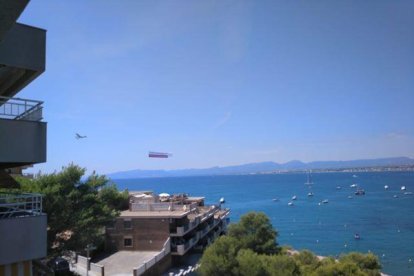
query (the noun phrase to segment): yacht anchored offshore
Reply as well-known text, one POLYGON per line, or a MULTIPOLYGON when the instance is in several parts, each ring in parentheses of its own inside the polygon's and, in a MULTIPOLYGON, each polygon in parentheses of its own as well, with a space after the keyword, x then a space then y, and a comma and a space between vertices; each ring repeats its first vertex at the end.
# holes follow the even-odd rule
POLYGON ((313 183, 310 169, 307 173, 307 182, 303 183, 306 185, 312 185, 313 183))

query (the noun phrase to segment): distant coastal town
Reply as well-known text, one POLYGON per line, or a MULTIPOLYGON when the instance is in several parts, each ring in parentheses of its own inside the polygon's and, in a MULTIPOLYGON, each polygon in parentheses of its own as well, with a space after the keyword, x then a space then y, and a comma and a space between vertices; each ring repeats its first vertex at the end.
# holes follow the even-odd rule
MULTIPOLYGON (((340 172, 347 173, 353 173, 376 172, 409 172, 414 171, 414 165, 407 165, 403 166, 379 166, 365 167, 343 168, 337 168, 315 169, 311 169, 312 173, 336 173, 340 172)), ((305 173, 309 170, 277 170, 275 171, 270 171, 254 173, 249 174, 272 174, 295 173, 305 173)))

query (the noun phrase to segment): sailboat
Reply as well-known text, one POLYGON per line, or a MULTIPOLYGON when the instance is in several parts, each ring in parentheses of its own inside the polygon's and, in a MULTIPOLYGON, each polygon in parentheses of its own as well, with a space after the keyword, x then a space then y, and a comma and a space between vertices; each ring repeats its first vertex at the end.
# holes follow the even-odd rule
POLYGON ((309 170, 307 174, 307 182, 305 182, 305 185, 312 185, 313 184, 312 180, 311 171, 309 170))

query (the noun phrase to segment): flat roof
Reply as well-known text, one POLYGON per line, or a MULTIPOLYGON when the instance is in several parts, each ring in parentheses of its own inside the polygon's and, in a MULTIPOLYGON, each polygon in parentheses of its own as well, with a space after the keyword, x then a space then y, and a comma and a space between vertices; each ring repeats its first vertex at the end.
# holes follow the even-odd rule
POLYGON ((122 211, 120 215, 121 218, 181 218, 189 214, 191 210, 185 211, 178 210, 170 211, 167 210, 163 211, 133 211, 125 210, 127 211, 122 211))
POLYGON ((161 251, 119 251, 99 261, 98 264, 105 266, 105 275, 117 275, 121 276, 126 275, 131 275, 134 268, 145 262, 149 260, 161 251))

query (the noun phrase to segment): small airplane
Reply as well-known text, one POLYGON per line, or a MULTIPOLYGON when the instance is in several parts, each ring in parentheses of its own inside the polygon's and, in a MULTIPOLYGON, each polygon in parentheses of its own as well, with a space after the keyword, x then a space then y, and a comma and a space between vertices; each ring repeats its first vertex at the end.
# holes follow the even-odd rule
POLYGON ((168 158, 172 156, 173 155, 169 153, 157 152, 149 152, 148 155, 149 158, 168 158))
POLYGON ((82 139, 87 138, 86 134, 85 136, 83 136, 77 133, 75 135, 76 140, 77 139, 82 139))

